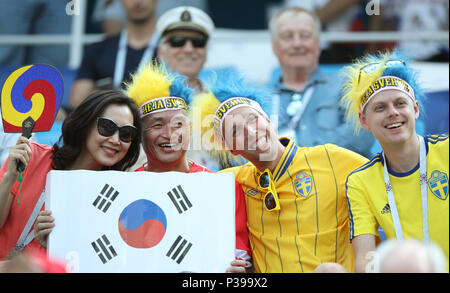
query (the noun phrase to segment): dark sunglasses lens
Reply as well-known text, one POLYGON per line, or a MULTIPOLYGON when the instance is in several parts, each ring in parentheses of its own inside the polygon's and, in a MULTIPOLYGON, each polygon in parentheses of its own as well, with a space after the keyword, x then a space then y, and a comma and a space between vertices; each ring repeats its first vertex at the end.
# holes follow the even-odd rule
POLYGON ((270 210, 274 209, 276 206, 276 202, 274 198, 274 196, 270 191, 265 197, 264 202, 267 209, 270 210))
POLYGON ((262 188, 268 188, 270 183, 270 179, 268 174, 266 173, 264 173, 260 175, 259 179, 259 183, 262 188))
POLYGON ((187 40, 186 38, 182 37, 172 37, 168 39, 170 46, 175 47, 180 47, 184 46, 187 40))
POLYGON ((195 48, 204 48, 206 44, 207 41, 206 38, 200 37, 196 37, 198 38, 193 38, 191 39, 192 43, 195 48))
POLYGON ((122 141, 127 143, 132 141, 136 134, 136 129, 130 126, 124 126, 119 129, 119 137, 122 141))
POLYGON ((190 37, 176 36, 168 39, 168 41, 171 47, 176 47, 174 48, 183 47, 186 43, 187 41, 191 41, 192 45, 196 48, 202 48, 206 46, 207 39, 203 37, 190 37))
POLYGON ((98 124, 97 126, 99 134, 103 136, 108 137, 113 135, 117 129, 117 125, 113 122, 109 120, 100 118, 99 120, 98 118, 98 124))

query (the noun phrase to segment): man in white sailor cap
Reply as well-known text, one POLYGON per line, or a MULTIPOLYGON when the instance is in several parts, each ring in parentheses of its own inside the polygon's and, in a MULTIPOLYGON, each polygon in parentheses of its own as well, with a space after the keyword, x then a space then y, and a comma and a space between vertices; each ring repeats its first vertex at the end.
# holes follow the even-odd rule
POLYGON ((204 91, 202 84, 198 78, 199 74, 203 67, 207 57, 207 43, 214 29, 214 24, 211 18, 204 12, 197 8, 189 6, 181 6, 170 10, 161 15, 157 22, 156 29, 161 37, 158 47, 158 55, 159 59, 167 64, 171 71, 187 76, 190 88, 195 88, 197 93, 204 91))
MULTIPOLYGON (((157 53, 159 60, 165 63, 172 72, 176 72, 187 77, 188 86, 195 90, 195 94, 200 94, 208 90, 199 78, 199 75, 207 59, 207 45, 214 29, 214 24, 211 18, 203 10, 190 6, 181 6, 169 10, 160 16, 157 21, 156 28, 157 33, 161 36, 157 49, 157 53)), ((210 169, 216 171, 220 169, 219 163, 212 159, 209 154, 194 147, 188 151, 187 157, 200 163, 210 169)), ((194 143, 195 139, 191 138, 194 143)))

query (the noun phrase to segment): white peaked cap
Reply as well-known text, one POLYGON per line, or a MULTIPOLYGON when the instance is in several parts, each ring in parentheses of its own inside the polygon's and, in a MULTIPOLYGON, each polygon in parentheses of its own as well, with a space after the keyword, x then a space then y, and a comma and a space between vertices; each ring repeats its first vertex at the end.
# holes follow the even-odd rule
POLYGON ((198 31, 203 33, 209 38, 214 28, 214 24, 211 18, 203 11, 195 7, 189 6, 181 6, 169 10, 160 16, 158 20, 156 25, 156 29, 160 36, 163 35, 169 31, 177 29, 188 29, 198 31))

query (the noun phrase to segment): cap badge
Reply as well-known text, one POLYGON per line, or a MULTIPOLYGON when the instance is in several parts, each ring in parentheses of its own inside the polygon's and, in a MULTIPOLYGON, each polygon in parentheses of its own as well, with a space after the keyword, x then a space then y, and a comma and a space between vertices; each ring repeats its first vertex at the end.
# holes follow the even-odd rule
POLYGON ((181 18, 181 21, 186 22, 190 22, 191 20, 191 15, 188 10, 184 10, 186 11, 183 11, 180 18, 181 18))

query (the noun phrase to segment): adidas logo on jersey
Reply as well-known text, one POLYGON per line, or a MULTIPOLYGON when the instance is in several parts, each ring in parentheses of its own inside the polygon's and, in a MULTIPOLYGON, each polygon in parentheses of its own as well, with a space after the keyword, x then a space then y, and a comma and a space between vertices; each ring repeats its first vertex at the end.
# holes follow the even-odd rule
POLYGON ((381 214, 391 213, 390 207, 389 204, 386 204, 383 209, 382 208, 381 214))

